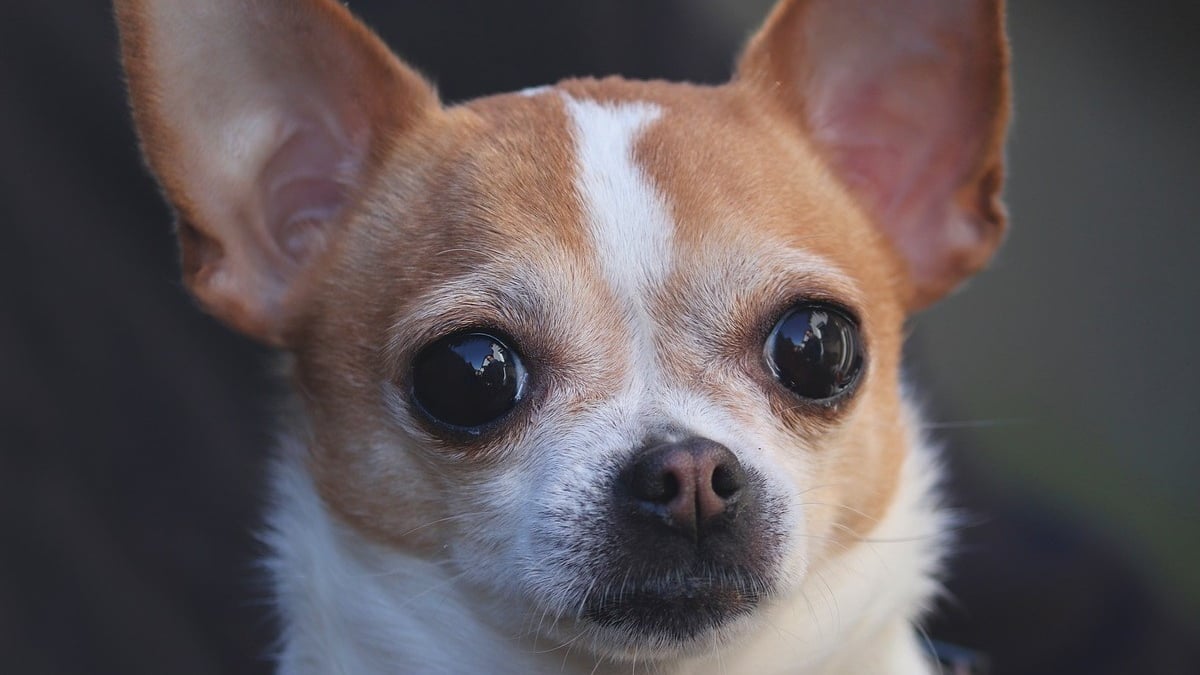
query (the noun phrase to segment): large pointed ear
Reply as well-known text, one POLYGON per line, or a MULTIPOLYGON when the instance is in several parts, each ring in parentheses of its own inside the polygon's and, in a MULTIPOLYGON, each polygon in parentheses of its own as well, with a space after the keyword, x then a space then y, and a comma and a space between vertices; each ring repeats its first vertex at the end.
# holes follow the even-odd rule
POLYGON ((1006 216, 999 199, 1003 176, 1002 145, 1008 117, 1008 57, 1001 0, 783 0, 749 44, 739 64, 737 78, 780 102, 908 263, 910 275, 910 307, 916 309, 936 300, 985 264, 1002 238, 1006 216))
POLYGON ((134 116, 147 160, 177 213, 185 283, 208 311, 249 335, 279 346, 291 292, 340 227, 339 217, 369 171, 382 138, 403 132, 440 107, 433 89, 392 55, 385 45, 335 0, 116 0, 116 12, 134 116))

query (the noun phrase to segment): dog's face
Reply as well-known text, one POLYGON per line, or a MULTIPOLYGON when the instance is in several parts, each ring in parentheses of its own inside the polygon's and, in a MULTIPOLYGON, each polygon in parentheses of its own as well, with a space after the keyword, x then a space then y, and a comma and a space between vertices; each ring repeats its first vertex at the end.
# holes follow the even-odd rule
POLYGON ((982 265, 998 241, 1004 220, 997 204, 1006 89, 1002 27, 996 2, 785 2, 751 43, 732 82, 717 88, 617 80, 580 81, 443 108, 428 87, 334 2, 118 2, 135 112, 150 162, 179 212, 185 277, 204 306, 237 328, 291 350, 310 435, 311 470, 324 502, 344 523, 385 546, 446 563, 481 595, 479 613, 559 640, 582 639, 605 656, 666 654, 737 631, 870 531, 889 505, 908 444, 897 374, 903 319, 982 265))
POLYGON ((354 218, 354 233, 336 253, 289 340, 298 352, 298 376, 314 413, 316 476, 326 499, 356 526, 392 543, 448 554, 473 581, 515 598, 521 615, 541 617, 569 639, 585 624, 608 649, 630 650, 685 643, 752 613, 757 604, 799 582, 808 564, 868 529, 888 502, 904 447, 895 388, 902 305, 898 260, 797 135, 739 91, 608 82, 567 84, 545 93, 490 98, 455 111, 430 136, 449 139, 414 177, 410 151, 394 153, 354 218))

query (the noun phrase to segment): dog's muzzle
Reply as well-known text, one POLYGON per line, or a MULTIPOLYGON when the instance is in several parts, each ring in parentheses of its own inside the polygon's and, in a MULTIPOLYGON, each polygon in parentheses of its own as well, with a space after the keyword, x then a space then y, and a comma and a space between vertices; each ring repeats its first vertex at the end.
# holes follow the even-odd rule
POLYGON ((762 479, 746 469, 727 447, 708 439, 695 437, 681 441, 655 444, 636 453, 614 479, 611 512, 604 565, 585 603, 585 616, 597 624, 639 636, 678 641, 696 638, 752 611, 770 589, 778 541, 773 528, 765 528, 761 505, 762 479))

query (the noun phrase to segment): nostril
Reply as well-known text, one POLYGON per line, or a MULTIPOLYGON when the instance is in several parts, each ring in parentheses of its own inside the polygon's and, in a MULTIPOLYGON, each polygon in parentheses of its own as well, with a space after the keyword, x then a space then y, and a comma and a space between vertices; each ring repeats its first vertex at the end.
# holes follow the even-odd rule
POLYGON ((714 494, 723 499, 729 499, 736 495, 741 488, 741 481, 736 472, 732 470, 724 464, 720 464, 714 468, 711 480, 711 486, 714 494))
POLYGON ((669 504, 679 496, 681 489, 680 479, 673 471, 651 458, 651 461, 641 461, 635 466, 630 484, 632 494, 636 498, 647 503, 662 505, 669 504))
POLYGON ((674 473, 668 472, 663 476, 662 483, 662 493, 658 500, 661 503, 669 503, 675 499, 680 493, 680 485, 678 477, 674 473))

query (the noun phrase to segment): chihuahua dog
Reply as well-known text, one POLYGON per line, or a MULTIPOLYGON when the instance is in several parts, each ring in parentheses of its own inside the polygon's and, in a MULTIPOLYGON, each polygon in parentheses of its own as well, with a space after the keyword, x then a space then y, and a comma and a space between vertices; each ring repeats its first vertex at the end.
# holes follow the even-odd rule
POLYGON ((268 564, 283 628, 278 658, 282 673, 825 673, 930 673, 914 623, 935 595, 949 521, 935 496, 939 473, 899 374, 904 321, 983 266, 1002 238, 1002 143, 1008 116, 1008 58, 1000 0, 783 0, 748 44, 729 83, 718 86, 585 78, 444 107, 433 88, 335 0, 116 0, 124 63, 143 152, 176 213, 185 284, 205 309, 238 331, 286 351, 294 394, 273 469, 268 564))

